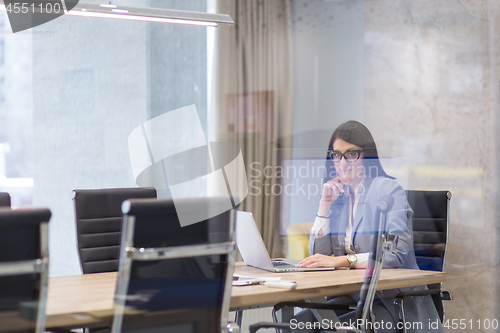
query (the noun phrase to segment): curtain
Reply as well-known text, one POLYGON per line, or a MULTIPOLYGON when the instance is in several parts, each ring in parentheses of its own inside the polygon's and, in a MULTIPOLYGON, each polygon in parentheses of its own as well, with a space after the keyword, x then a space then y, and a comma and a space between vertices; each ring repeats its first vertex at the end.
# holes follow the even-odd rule
POLYGON ((210 127, 213 139, 235 142, 241 149, 245 163, 249 193, 238 209, 252 212, 271 256, 284 256, 279 236, 279 207, 280 179, 275 174, 281 158, 285 157, 279 148, 292 148, 293 114, 293 68, 290 0, 218 0, 216 12, 229 14, 236 23, 231 26, 216 28, 213 72, 212 93, 210 105, 211 122, 210 127))

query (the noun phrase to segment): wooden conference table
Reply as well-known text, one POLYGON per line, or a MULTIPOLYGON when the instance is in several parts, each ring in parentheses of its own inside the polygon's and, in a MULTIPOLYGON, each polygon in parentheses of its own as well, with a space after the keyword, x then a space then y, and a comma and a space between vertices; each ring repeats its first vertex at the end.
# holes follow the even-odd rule
MULTIPOLYGON (((287 290, 258 285, 232 288, 231 305, 231 310, 240 310, 274 305, 278 302, 308 299, 326 296, 335 296, 353 293, 359 291, 364 279, 365 270, 343 270, 312 272, 284 273, 272 273, 247 266, 241 262, 237 262, 234 275, 240 276, 261 277, 279 276, 283 279, 296 281, 298 285, 295 290, 287 290)), ((77 276, 55 277, 49 279, 46 327, 80 327, 91 324, 108 321, 112 317, 113 299, 117 276, 117 272, 109 273, 89 274, 77 276)), ((378 285, 378 290, 406 287, 442 282, 446 280, 446 273, 441 272, 400 269, 383 270, 378 285)))

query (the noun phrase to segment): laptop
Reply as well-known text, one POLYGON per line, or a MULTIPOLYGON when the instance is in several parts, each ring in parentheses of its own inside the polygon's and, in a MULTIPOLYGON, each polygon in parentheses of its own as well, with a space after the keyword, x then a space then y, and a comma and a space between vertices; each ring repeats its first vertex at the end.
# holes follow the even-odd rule
POLYGON ((239 250, 245 263, 250 266, 277 273, 290 272, 315 271, 334 270, 334 268, 326 268, 322 267, 318 268, 295 267, 296 264, 300 262, 300 260, 271 260, 251 212, 238 211, 236 218, 236 242, 239 250))

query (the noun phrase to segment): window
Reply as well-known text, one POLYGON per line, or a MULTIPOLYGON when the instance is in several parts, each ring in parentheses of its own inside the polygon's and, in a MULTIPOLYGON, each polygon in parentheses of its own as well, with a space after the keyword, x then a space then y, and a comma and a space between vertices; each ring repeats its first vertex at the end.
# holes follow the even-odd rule
MULTIPOLYGON (((0 191, 10 192, 14 206, 49 207, 53 213, 50 228, 51 276, 79 274, 79 262, 76 250, 73 208, 70 191, 79 188, 135 187, 128 150, 128 136, 132 130, 153 117, 195 103, 206 134, 207 82, 206 28, 202 27, 63 16, 24 33, 0 35, 5 62, 0 65, 0 76, 5 78, 4 84, 0 84, 0 191)), ((153 1, 146 3, 150 6, 184 10, 206 11, 206 0, 186 1, 153 1)), ((8 22, 5 13, 0 13, 0 22, 8 22)), ((169 191, 159 191, 159 196, 169 196, 169 191)))

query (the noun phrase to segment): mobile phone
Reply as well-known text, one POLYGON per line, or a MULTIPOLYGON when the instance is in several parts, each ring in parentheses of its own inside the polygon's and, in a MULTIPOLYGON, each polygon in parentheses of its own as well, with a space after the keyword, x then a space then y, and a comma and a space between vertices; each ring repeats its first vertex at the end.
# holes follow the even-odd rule
POLYGON ((242 280, 232 281, 232 286, 240 286, 255 285, 262 284, 263 282, 262 280, 258 279, 249 279, 245 280, 242 280))

